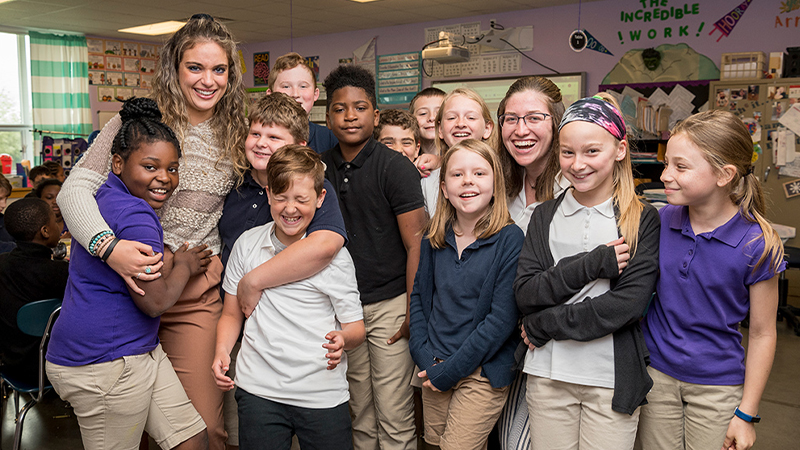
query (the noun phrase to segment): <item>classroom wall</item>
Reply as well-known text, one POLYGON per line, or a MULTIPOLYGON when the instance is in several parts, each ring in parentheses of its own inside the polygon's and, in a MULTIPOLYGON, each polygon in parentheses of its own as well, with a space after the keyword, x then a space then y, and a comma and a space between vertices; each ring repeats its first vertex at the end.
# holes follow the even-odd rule
MULTIPOLYGON (((490 18, 507 28, 533 25, 534 47, 527 55, 561 72, 587 72, 587 93, 594 92, 605 76, 627 51, 684 42, 719 65, 722 52, 784 51, 786 47, 800 46, 800 2, 792 0, 707 0, 607 0, 577 4, 414 24, 242 45, 242 51, 247 67, 245 78, 248 88, 253 86, 252 60, 254 52, 270 52, 271 60, 293 50, 305 56, 319 56, 321 79, 337 66, 339 59, 352 57, 352 51, 377 35, 377 55, 420 50, 424 44, 424 28, 476 21, 480 21, 484 30, 488 30, 490 18), (569 34, 580 25, 611 52, 613 56, 588 49, 577 54, 568 47, 569 34), (745 10, 726 38, 713 24, 737 8, 745 10), (793 11, 781 13, 782 3, 797 5, 793 11), (624 13, 633 14, 634 21, 623 21, 624 13), (658 14, 659 19, 653 20, 653 14, 658 14)), ((546 74, 550 71, 523 57, 520 73, 503 75, 546 74)), ((424 78, 423 85, 428 86, 431 80, 424 78)))

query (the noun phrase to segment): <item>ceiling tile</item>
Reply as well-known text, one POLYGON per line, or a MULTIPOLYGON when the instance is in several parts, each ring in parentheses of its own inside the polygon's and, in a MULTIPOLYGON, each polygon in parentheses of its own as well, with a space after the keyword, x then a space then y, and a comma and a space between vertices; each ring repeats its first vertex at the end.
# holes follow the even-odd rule
MULTIPOLYGON (((342 32, 358 29, 379 28, 393 25, 460 18, 475 15, 567 4, 575 4, 580 0, 381 0, 373 3, 361 4, 346 0, 102 0, 16 0, 11 2, 0 4, 0 26, 40 30, 45 29, 89 33, 99 36, 120 37, 116 29, 167 20, 185 19, 193 14, 201 12, 233 20, 227 24, 241 42, 259 42, 289 38, 290 14, 293 36, 298 37, 342 32)), ((163 37, 142 38, 149 41, 163 40, 163 37)))

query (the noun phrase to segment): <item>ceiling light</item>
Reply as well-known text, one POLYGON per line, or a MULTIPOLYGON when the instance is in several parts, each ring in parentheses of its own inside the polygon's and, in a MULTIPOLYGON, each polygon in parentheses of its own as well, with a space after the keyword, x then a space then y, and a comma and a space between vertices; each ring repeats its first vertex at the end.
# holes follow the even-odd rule
POLYGON ((120 32, 138 34, 155 36, 169 34, 174 32, 181 28, 186 23, 179 21, 167 21, 163 22, 116 30, 120 32))
POLYGON ((380 1, 378 0, 349 0, 351 1, 359 3, 367 3, 371 2, 380 1))

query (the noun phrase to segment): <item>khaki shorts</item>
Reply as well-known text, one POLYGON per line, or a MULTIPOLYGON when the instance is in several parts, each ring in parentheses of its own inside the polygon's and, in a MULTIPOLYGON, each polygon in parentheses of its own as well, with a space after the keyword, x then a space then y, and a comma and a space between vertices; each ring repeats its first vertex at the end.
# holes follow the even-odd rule
POLYGON ((163 449, 170 449, 196 435, 205 429, 205 424, 188 399, 166 355, 159 344, 155 349, 148 353, 124 357, 103 363, 72 367, 59 365, 47 362, 46 371, 53 386, 62 399, 72 404, 79 423, 84 447, 88 449, 138 449, 142 433, 146 431, 163 449))

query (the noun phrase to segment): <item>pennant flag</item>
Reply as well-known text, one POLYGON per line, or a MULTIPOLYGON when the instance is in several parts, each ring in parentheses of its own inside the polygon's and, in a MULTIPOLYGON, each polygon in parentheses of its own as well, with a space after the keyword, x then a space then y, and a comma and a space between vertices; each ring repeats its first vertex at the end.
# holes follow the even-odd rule
POLYGON ((740 4, 714 24, 714 27, 708 35, 712 35, 717 30, 721 31, 721 36, 717 39, 717 43, 723 37, 727 37, 731 32, 738 22, 752 1, 753 0, 743 0, 740 4))
POLYGON ((596 51, 613 56, 613 54, 605 47, 585 29, 583 31, 587 38, 587 43, 586 48, 592 50, 596 51))

